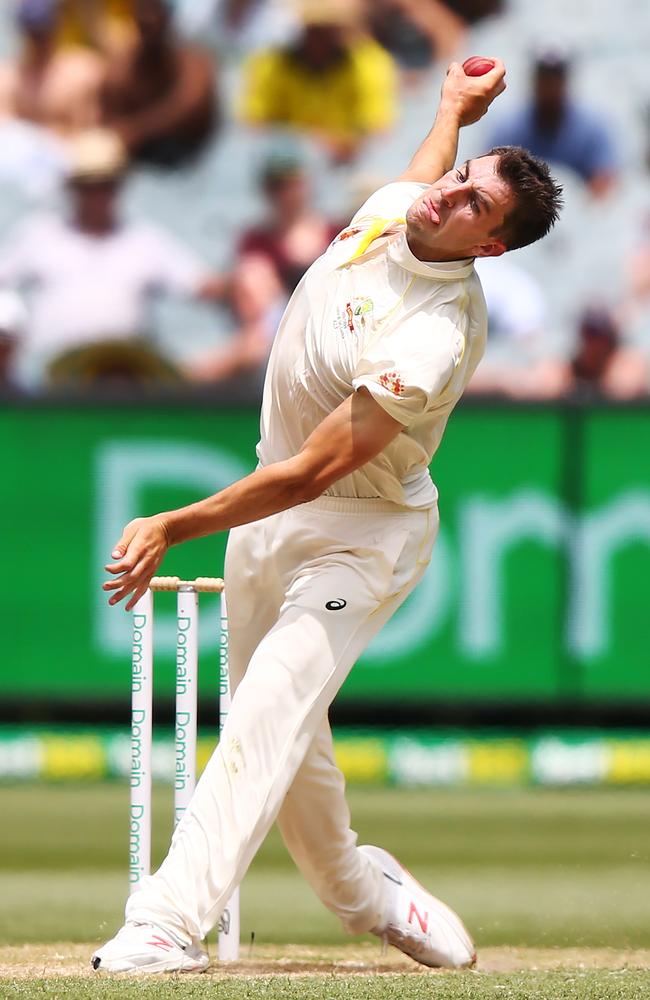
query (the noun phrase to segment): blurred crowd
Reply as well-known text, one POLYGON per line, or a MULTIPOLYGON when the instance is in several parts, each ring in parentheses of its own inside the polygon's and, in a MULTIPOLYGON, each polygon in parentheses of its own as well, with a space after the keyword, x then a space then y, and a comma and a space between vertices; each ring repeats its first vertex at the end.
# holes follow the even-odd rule
MULTIPOLYGON (((229 386, 248 399, 259 396, 265 364, 281 312, 308 265, 323 251, 372 189, 394 178, 429 129, 446 64, 469 54, 470 46, 496 40, 525 0, 6 0, 0 31, 0 226, 0 381, 6 391, 34 393, 120 386, 229 386), (164 337, 164 303, 183 302, 190 312, 176 315, 164 337)), ((496 145, 521 144, 554 164, 576 209, 546 256, 517 254, 477 262, 490 313, 490 345, 470 390, 518 399, 551 399, 577 395, 631 400, 650 393, 650 195, 644 221, 629 193, 647 182, 647 150, 627 151, 615 119, 575 84, 586 56, 553 36, 526 47, 521 86, 485 119, 467 156, 496 145), (622 237, 623 215, 633 204, 635 223, 622 237)))

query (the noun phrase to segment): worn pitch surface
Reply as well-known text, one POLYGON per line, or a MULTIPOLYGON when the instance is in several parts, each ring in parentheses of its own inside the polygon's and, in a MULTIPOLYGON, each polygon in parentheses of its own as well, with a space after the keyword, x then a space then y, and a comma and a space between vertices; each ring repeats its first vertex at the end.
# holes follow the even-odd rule
POLYGON ((243 1000, 260 997, 269 1000, 297 1000, 310 997, 320 1000, 446 1000, 596 1000, 637 1000, 650 992, 650 951, 603 949, 552 949, 488 948, 483 951, 476 971, 459 973, 424 970, 392 950, 384 954, 376 944, 316 948, 294 945, 245 948, 240 963, 221 967, 214 963, 203 975, 143 977, 98 975, 90 970, 88 945, 59 943, 46 946, 26 945, 0 948, 0 997, 21 1000, 160 1000, 243 1000))
MULTIPOLYGON (((323 998, 333 1000, 497 1000, 635 1000, 650 995, 649 797, 645 790, 483 790, 457 791, 350 789, 354 825, 362 842, 379 842, 398 855, 430 888, 458 909, 478 941, 479 970, 462 974, 424 971, 392 950, 384 956, 375 938, 351 943, 295 871, 276 834, 272 834, 245 880, 242 895, 242 962, 235 968, 212 967, 206 975, 145 979, 92 975, 88 963, 93 946, 111 936, 120 924, 126 889, 125 854, 128 790, 118 785, 3 786, 0 797, 0 1000, 204 1000, 323 998)), ((160 788, 155 797, 156 829, 154 860, 162 858, 171 826, 171 794, 160 788)))

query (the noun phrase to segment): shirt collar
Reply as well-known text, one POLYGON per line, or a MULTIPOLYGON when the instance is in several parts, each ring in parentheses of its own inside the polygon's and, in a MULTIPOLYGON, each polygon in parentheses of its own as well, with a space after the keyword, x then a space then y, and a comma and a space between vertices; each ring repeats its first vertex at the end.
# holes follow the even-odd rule
POLYGON ((405 231, 395 239, 390 242, 388 249, 388 255, 391 260, 408 271, 430 279, 451 281, 465 278, 471 275, 474 270, 473 258, 444 262, 427 262, 419 260, 412 252, 408 244, 405 231))

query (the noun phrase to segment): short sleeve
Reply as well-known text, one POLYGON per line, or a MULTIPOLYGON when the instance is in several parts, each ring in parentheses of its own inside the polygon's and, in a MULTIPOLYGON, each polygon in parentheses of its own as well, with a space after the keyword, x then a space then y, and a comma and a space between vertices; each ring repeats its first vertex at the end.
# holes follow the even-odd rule
POLYGON ((406 427, 435 407, 461 361, 465 346, 465 337, 453 321, 445 317, 418 316, 375 344, 370 346, 358 362, 352 382, 355 392, 364 386, 379 405, 406 427))

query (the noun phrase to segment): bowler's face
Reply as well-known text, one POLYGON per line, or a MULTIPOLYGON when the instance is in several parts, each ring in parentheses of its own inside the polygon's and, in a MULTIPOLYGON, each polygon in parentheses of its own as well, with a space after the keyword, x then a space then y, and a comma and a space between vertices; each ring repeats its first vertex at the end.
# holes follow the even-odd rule
POLYGON ((406 217, 408 242, 414 254, 423 260, 450 260, 468 257, 499 255, 505 251, 505 246, 494 234, 500 229, 506 216, 514 206, 514 197, 508 184, 496 172, 497 156, 486 156, 469 161, 447 173, 421 195, 410 207, 406 217))

